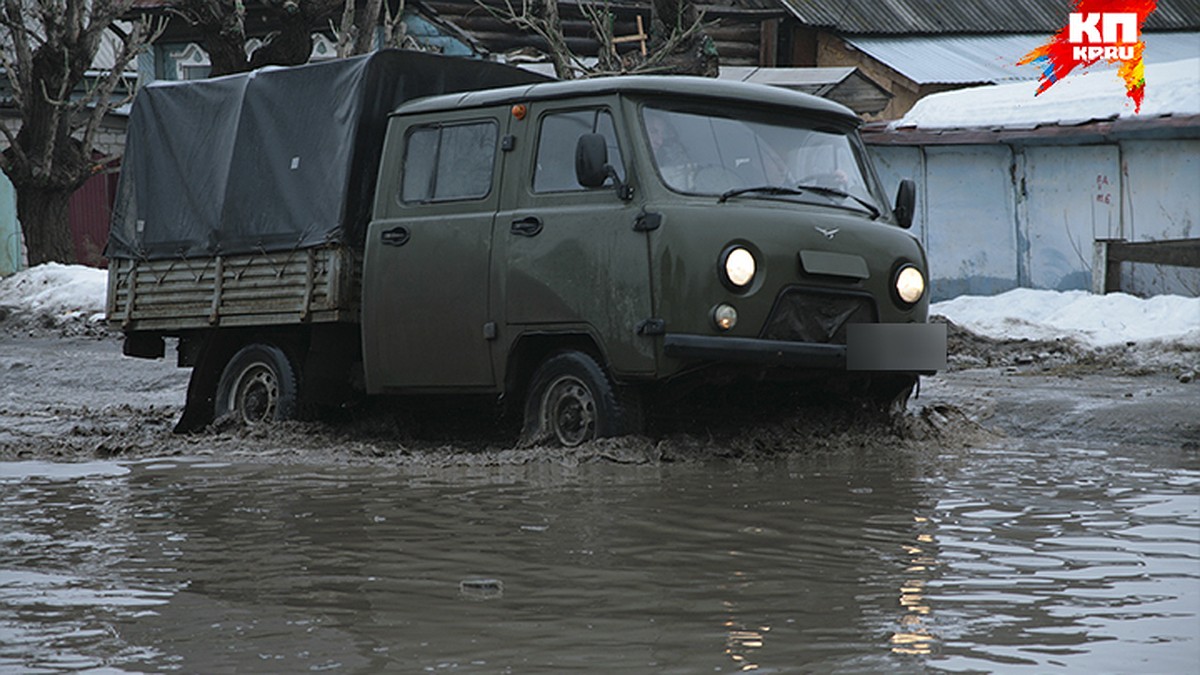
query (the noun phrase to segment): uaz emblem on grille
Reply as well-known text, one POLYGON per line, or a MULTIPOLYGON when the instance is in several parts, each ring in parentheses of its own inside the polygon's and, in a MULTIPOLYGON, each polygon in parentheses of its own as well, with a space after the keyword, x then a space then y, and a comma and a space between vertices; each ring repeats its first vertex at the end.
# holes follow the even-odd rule
POLYGON ((815 229, 822 234, 828 239, 832 240, 836 234, 840 231, 840 228, 835 228, 826 230, 818 226, 814 226, 815 229))

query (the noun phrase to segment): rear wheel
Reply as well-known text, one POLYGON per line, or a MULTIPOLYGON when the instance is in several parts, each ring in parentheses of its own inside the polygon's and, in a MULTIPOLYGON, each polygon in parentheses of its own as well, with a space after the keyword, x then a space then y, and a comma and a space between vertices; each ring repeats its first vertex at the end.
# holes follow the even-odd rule
POLYGON ((596 438, 615 436, 635 432, 636 411, 627 410, 605 370, 590 355, 577 351, 567 351, 551 356, 534 373, 525 406, 524 440, 528 443, 547 441, 566 447, 574 447, 596 438))
POLYGON ((218 383, 215 401, 215 416, 219 418, 230 415, 240 423, 251 425, 283 420, 295 419, 297 412, 298 387, 296 371, 290 360, 282 350, 272 345, 257 343, 245 346, 234 355, 224 369, 218 383))

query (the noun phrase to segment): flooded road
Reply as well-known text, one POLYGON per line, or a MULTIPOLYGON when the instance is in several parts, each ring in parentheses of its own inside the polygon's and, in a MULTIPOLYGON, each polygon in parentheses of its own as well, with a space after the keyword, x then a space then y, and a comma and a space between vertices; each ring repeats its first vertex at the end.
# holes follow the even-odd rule
POLYGON ((625 464, 610 462, 443 468, 230 463, 182 458, 64 464, 36 461, 0 462, 0 672, 369 672, 553 673, 864 672, 1194 672, 1200 657, 1200 455, 1195 446, 1006 439, 956 450, 849 448, 792 453, 775 461, 625 464))

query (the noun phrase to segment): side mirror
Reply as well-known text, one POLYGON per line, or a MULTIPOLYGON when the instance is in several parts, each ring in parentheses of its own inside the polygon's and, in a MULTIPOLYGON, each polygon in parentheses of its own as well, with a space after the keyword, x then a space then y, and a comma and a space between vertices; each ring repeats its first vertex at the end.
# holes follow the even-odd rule
POLYGON ((607 144, 603 136, 599 134, 586 134, 579 137, 576 148, 575 157, 575 167, 577 183, 588 188, 595 188, 602 187, 612 171, 607 162, 607 144))
POLYGON ((893 210, 898 224, 902 229, 909 229, 912 225, 915 213, 916 199, 916 185, 911 179, 902 179, 897 191, 893 210))

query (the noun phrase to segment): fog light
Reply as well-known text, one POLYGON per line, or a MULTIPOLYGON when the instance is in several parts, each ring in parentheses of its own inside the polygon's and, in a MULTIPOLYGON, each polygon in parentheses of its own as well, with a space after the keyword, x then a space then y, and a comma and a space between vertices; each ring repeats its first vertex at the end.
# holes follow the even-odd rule
POLYGON ((713 321, 718 330, 727 331, 733 328, 737 322, 737 312, 735 308, 727 304, 720 304, 714 308, 712 315, 713 321))
POLYGON ((914 304, 923 296, 925 289, 925 281, 921 272, 915 266, 906 265, 898 272, 895 282, 895 289, 900 300, 907 304, 914 304))

